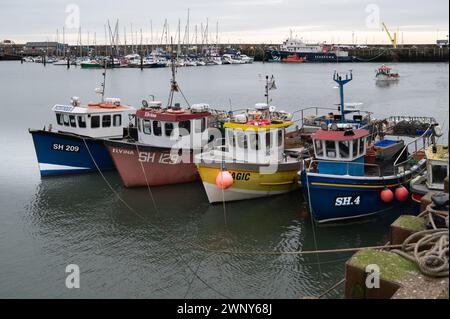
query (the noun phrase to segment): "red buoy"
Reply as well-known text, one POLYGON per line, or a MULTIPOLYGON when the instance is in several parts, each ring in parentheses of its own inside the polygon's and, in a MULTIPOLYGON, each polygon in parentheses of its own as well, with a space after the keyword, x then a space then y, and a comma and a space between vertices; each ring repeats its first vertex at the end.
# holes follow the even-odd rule
POLYGON ((402 186, 396 188, 395 192, 395 196, 398 201, 400 202, 404 202, 408 200, 409 196, 409 192, 406 187, 402 186))
POLYGON ((381 198, 384 203, 389 203, 393 201, 394 199, 394 194, 390 189, 386 188, 382 191, 381 192, 381 198))
POLYGON ((230 188, 233 185, 234 181, 232 175, 227 171, 220 171, 216 178, 216 186, 220 189, 226 189, 230 188))

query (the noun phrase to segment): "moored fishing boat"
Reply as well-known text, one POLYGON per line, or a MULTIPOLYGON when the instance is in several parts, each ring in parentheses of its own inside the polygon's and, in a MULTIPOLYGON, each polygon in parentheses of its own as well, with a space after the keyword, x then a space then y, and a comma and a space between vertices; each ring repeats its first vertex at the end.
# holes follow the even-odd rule
POLYGON ((119 138, 123 136, 124 127, 127 126, 128 115, 135 112, 134 108, 123 105, 118 98, 104 98, 104 85, 102 85, 102 101, 98 103, 81 104, 79 98, 73 97, 69 105, 55 105, 52 110, 55 114, 56 122, 41 130, 29 129, 33 139, 41 176, 56 175, 71 173, 79 173, 100 170, 111 170, 115 168, 102 139, 119 138))
POLYGON ((208 129, 210 125, 211 115, 208 104, 198 104, 182 108, 179 103, 173 103, 174 92, 178 92, 179 88, 175 78, 175 70, 176 62, 172 59, 172 76, 170 97, 167 107, 162 107, 162 102, 154 101, 148 102, 143 100, 143 106, 136 114, 136 123, 134 128, 135 138, 128 138, 120 140, 111 140, 105 141, 110 154, 121 177, 123 184, 127 187, 156 186, 192 182, 198 180, 199 176, 193 160, 193 154, 200 151, 208 142, 210 137, 208 129))
POLYGON ((449 176, 449 152, 448 145, 434 143, 425 150, 426 166, 426 173, 417 177, 411 181, 410 185, 411 189, 411 197, 415 202, 420 203, 423 196, 430 192, 443 192, 445 187, 445 178, 449 176))
MULTIPOLYGON (((225 144, 203 152, 195 157, 199 172, 210 203, 214 203, 243 200, 278 195, 290 192, 299 188, 297 172, 302 168, 303 149, 295 149, 289 150, 285 149, 285 132, 287 128, 293 125, 292 115, 282 111, 278 111, 267 103, 256 104, 255 110, 248 110, 244 113, 234 115, 224 124, 225 132, 225 144)), ((275 86, 273 81, 273 85, 266 83, 266 90, 267 102, 271 101, 268 99, 269 88, 275 86)))
MULTIPOLYGON (((330 124, 312 135, 314 150, 314 158, 300 173, 305 196, 309 204, 310 211, 315 220, 319 222, 327 222, 354 218, 376 214, 391 209, 397 203, 408 200, 408 191, 403 185, 408 185, 409 181, 421 173, 425 167, 425 160, 415 161, 413 155, 409 154, 408 146, 428 137, 428 130, 420 137, 402 148, 395 156, 375 159, 368 148, 368 143, 372 138, 370 132, 363 128, 355 128, 350 125, 346 124, 345 120, 340 124, 330 124)), ((343 78, 335 73, 334 80, 339 84, 341 91, 341 108, 344 113, 344 107, 343 86, 352 80, 352 75, 343 78)))

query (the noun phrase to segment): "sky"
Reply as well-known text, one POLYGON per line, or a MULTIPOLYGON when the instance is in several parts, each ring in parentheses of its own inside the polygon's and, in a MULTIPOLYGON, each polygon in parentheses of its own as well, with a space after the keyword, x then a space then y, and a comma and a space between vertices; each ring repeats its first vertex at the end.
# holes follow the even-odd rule
POLYGON ((181 20, 182 38, 185 32, 189 8, 191 42, 201 42, 200 30, 209 25, 209 43, 216 42, 216 27, 218 21, 219 43, 255 43, 278 44, 285 40, 290 34, 310 42, 323 41, 342 44, 387 44, 389 40, 387 34, 382 31, 381 22, 385 22, 392 33, 397 32, 399 43, 435 43, 437 39, 447 39, 449 24, 449 0, 265 0, 130 0, 126 1, 114 0, 0 0, 0 40, 8 39, 18 43, 30 41, 62 41, 63 27, 66 41, 73 44, 77 43, 80 25, 82 44, 105 43, 105 26, 109 20, 113 28, 118 18, 120 42, 124 42, 126 34, 127 43, 140 44, 142 28, 142 43, 160 43, 165 18, 168 21, 170 36, 177 38, 178 20, 181 20))

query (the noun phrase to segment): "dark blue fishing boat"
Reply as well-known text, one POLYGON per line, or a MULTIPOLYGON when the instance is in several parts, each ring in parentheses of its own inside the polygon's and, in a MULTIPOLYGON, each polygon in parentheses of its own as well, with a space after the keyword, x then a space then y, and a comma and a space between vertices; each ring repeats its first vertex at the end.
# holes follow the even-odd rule
MULTIPOLYGON (((300 174, 304 192, 310 207, 310 211, 315 220, 320 223, 354 218, 376 214, 391 209, 395 205, 408 199, 408 191, 403 185, 407 186, 410 180, 420 174, 425 169, 425 160, 415 161, 409 153, 408 148, 414 141, 406 145, 402 144, 398 151, 385 157, 376 157, 376 152, 372 143, 373 134, 363 127, 356 129, 354 125, 345 122, 345 108, 343 87, 354 78, 351 73, 344 78, 335 72, 334 79, 339 85, 341 96, 342 123, 325 124, 320 130, 311 135, 314 147, 314 157, 300 174)), ((389 142, 373 143, 379 147, 391 147, 395 143, 389 142)), ((425 132, 421 139, 429 134, 425 132)))
POLYGON ((101 95, 101 102, 82 105, 78 97, 72 97, 70 105, 55 105, 52 109, 55 115, 56 122, 41 130, 29 129, 33 139, 41 176, 58 175, 73 173, 81 173, 95 171, 99 169, 102 171, 115 169, 114 164, 104 143, 104 139, 123 138, 125 129, 128 125, 129 114, 135 114, 135 108, 128 106, 122 105, 120 99, 114 98, 105 98, 106 69, 104 70, 102 87, 95 91, 101 95))
POLYGON ((128 114, 135 110, 131 107, 121 105, 119 99, 107 99, 101 103, 90 103, 86 105, 80 105, 78 99, 74 98, 70 105, 54 105, 53 110, 57 122, 42 130, 29 130, 33 140, 41 176, 57 175, 95 171, 98 169, 102 170, 111 170, 115 168, 114 164, 102 139, 123 138, 124 126, 128 124, 128 114))

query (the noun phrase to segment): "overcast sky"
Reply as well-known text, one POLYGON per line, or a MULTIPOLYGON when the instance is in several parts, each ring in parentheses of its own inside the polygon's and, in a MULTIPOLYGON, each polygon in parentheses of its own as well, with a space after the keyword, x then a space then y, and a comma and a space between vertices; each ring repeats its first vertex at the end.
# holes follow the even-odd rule
POLYGON ((449 0, 254 0, 131 0, 127 1, 111 0, 79 0, 75 1, 41 0, 0 0, 0 39, 10 39, 16 42, 55 40, 58 28, 62 39, 62 30, 65 25, 66 37, 71 42, 76 42, 77 36, 75 25, 78 20, 76 15, 79 9, 79 21, 81 25, 83 44, 88 40, 92 43, 95 35, 98 43, 104 42, 104 27, 108 19, 112 22, 120 19, 120 35, 122 42, 126 28, 128 42, 131 42, 131 27, 134 32, 134 42, 140 42, 140 29, 143 29, 143 43, 151 43, 150 20, 153 25, 153 42, 159 42, 164 21, 167 17, 170 27, 170 34, 175 36, 179 18, 184 32, 188 8, 191 16, 191 35, 194 39, 195 25, 200 30, 201 22, 205 26, 208 17, 211 34, 211 41, 215 41, 216 22, 219 21, 219 34, 220 42, 247 43, 281 43, 289 34, 289 30, 293 30, 293 34, 310 41, 324 41, 338 43, 388 43, 388 37, 374 21, 384 21, 390 28, 392 32, 399 31, 399 42, 410 43, 434 43, 437 38, 445 39, 448 33, 449 15, 449 0))

